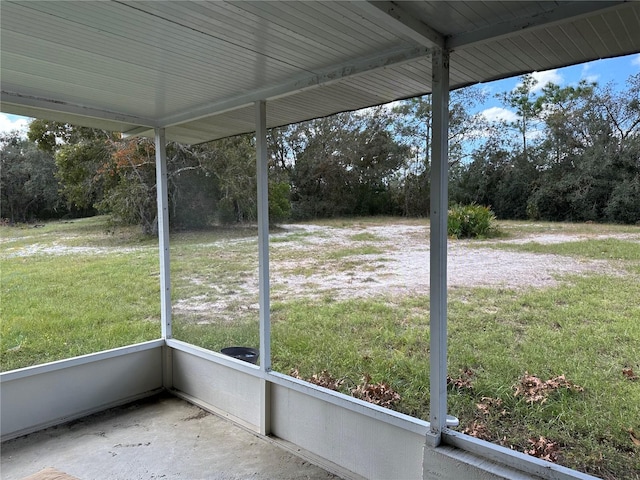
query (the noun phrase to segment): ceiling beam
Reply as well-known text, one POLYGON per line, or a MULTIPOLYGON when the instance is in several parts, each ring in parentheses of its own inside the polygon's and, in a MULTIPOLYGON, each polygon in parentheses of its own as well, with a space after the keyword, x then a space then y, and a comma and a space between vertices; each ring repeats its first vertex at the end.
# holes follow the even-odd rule
POLYGON ((81 117, 90 117, 119 123, 139 125, 154 128, 157 122, 146 118, 79 105, 62 101, 21 94, 3 90, 0 94, 0 101, 3 106, 2 110, 8 112, 11 110, 11 105, 46 111, 56 112, 60 112, 81 117))
POLYGON ((445 44, 445 39, 444 35, 407 12, 395 2, 389 1, 366 1, 364 2, 355 2, 353 4, 366 13, 367 17, 372 17, 383 22, 385 26, 398 35, 406 39, 427 47, 436 47, 443 48, 445 44))
MULTIPOLYGON (((475 30, 450 36, 446 39, 445 47, 450 50, 471 46, 474 46, 507 37, 528 30, 533 30, 548 27, 570 19, 574 19, 616 9, 626 2, 622 1, 578 1, 565 3, 538 14, 505 22, 495 24, 475 30)), ((552 1, 549 5, 556 5, 552 1)), ((547 5, 543 1, 542 5, 547 5)))
POLYGON ((250 105, 257 101, 274 99, 332 83, 354 76, 384 68, 403 64, 429 55, 432 51, 426 47, 396 48, 371 56, 362 58, 337 65, 274 85, 251 91, 240 95, 193 108, 186 111, 164 117, 159 122, 163 128, 199 119, 216 114, 220 114, 250 105))

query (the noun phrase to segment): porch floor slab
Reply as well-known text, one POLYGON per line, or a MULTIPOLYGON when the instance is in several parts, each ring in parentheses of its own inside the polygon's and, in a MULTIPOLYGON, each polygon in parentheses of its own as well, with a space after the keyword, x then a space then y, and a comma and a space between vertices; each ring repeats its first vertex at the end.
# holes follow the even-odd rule
POLYGON ((314 480, 337 479, 338 477, 279 447, 273 443, 226 420, 168 394, 164 394, 153 398, 116 408, 29 435, 4 442, 1 447, 0 476, 5 480, 18 480, 50 467, 83 480, 119 479, 124 480, 172 479, 189 480, 205 479, 226 480, 248 479, 257 480, 278 479, 287 480, 310 479, 314 480))

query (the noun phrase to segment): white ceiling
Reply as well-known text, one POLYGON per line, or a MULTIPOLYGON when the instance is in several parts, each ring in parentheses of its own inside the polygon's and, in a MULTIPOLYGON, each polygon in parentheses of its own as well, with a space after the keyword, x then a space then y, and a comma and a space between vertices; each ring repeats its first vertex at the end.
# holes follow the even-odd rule
POLYGON ((586 1, 453 2, 281 1, 68 1, 4 0, 0 3, 2 111, 149 136, 154 127, 166 127, 167 139, 196 143, 255 130, 253 101, 268 100, 267 124, 272 127, 423 94, 430 92, 431 52, 434 47, 451 49, 451 88, 595 59, 640 52, 640 2, 586 1))

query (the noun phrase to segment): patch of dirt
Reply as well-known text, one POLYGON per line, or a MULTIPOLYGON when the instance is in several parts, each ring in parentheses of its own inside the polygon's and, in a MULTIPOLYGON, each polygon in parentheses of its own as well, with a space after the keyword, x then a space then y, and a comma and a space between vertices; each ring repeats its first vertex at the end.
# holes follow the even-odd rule
MULTIPOLYGON (((393 297, 413 295, 429 295, 430 267, 429 228, 425 226, 395 224, 393 225, 340 228, 314 225, 284 225, 281 232, 271 236, 277 240, 270 244, 271 301, 281 301, 303 298, 316 299, 328 297, 337 300, 352 298, 393 297), (381 253, 348 256, 336 259, 331 255, 346 249, 356 250, 374 245, 381 253), (370 233, 374 241, 353 239, 354 233, 370 233), (285 241, 289 235, 293 241, 285 241)), ((490 244, 539 242, 552 243, 584 240, 595 237, 581 234, 545 235, 538 234, 516 239, 494 240, 486 243, 466 240, 450 240, 448 244, 448 286, 452 288, 473 287, 497 287, 514 289, 539 288, 558 284, 560 275, 600 273, 615 275, 625 274, 606 260, 588 260, 549 254, 539 254, 490 248, 490 244)), ((233 294, 211 301, 199 297, 180 300, 174 304, 174 313, 192 318, 195 323, 205 323, 230 321, 249 311, 258 314, 257 296, 258 281, 257 271, 241 285, 234 286, 233 294)), ((617 235, 598 235, 601 237, 640 241, 640 235, 621 234, 617 235)))
POLYGON ((57 243, 51 244, 41 244, 37 243, 11 251, 6 255, 6 258, 19 257, 26 257, 36 255, 111 255, 130 253, 144 250, 149 248, 113 247, 102 247, 74 246, 62 245, 57 243))
MULTIPOLYGON (((336 300, 351 298, 384 297, 389 298, 412 295, 425 295, 429 294, 430 272, 429 226, 397 223, 392 225, 365 225, 346 227, 327 227, 316 225, 283 225, 276 234, 272 234, 273 241, 270 246, 271 299, 277 301, 305 298, 332 298, 336 300)), ((450 240, 448 244, 448 286, 452 288, 475 287, 497 287, 514 289, 537 288, 556 285, 561 275, 600 273, 624 275, 614 264, 604 260, 588 260, 549 254, 538 254, 491 248, 495 244, 522 244, 532 242, 547 244, 593 239, 614 238, 640 242, 640 234, 547 234, 528 235, 513 239, 500 239, 483 242, 464 240, 450 240)), ((208 323, 234 320, 241 316, 258 316, 258 268, 231 285, 229 279, 193 279, 188 280, 208 287, 208 293, 176 300, 173 305, 174 313, 194 323, 208 323)), ((102 255, 127 253, 150 248, 83 247, 54 244, 37 244, 8 251, 6 257, 40 255, 102 255)), ((256 241, 254 237, 202 244, 202 248, 256 241)))
POLYGON ((618 234, 541 234, 512 239, 502 240, 501 243, 512 244, 525 244, 534 242, 540 244, 547 245, 578 241, 616 239, 640 243, 640 235, 631 233, 620 233, 618 234))
MULTIPOLYGON (((430 278, 429 228, 421 226, 394 225, 367 227, 366 231, 385 240, 371 243, 386 251, 382 254, 360 255, 349 256, 348 260, 360 264, 355 268, 341 269, 335 264, 328 268, 318 263, 316 253, 319 249, 334 250, 369 242, 358 242, 349 238, 353 233, 353 229, 330 228, 331 236, 311 237, 303 244, 276 243, 271 246, 277 259, 279 250, 307 249, 309 254, 305 259, 295 261, 296 268, 314 272, 308 275, 291 273, 291 262, 271 260, 272 285, 278 286, 278 294, 285 298, 307 294, 305 284, 320 285, 316 295, 330 293, 336 298, 368 297, 382 295, 428 294, 430 278)), ((582 260, 563 256, 492 249, 477 242, 458 240, 448 242, 448 287, 467 287, 486 286, 490 287, 523 288, 551 286, 557 284, 557 276, 565 274, 615 273, 615 269, 605 260, 582 260)), ((317 226, 289 226, 290 231, 317 231, 317 226)), ((538 235, 517 240, 523 242, 538 241, 538 235)), ((573 241, 581 238, 565 235, 562 241, 573 241)), ((513 240, 498 240, 491 243, 509 242, 513 240)))

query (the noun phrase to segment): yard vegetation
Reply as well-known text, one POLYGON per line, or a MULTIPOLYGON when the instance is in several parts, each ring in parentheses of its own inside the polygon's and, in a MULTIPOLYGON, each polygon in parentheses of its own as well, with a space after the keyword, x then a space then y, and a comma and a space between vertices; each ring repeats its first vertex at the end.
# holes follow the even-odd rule
MULTIPOLYGON (((449 261, 449 411, 460 419, 459 431, 608 479, 640 480, 640 228, 636 226, 500 221, 501 237, 480 240, 452 239, 449 261)), ((429 371, 428 221, 416 219, 369 218, 325 220, 310 224, 287 225, 271 230, 273 366, 276 370, 379 403, 420 418, 429 419, 429 371)), ((1 290, 1 359, 3 371, 159 338, 159 279, 157 240, 141 235, 137 227, 111 227, 106 216, 71 221, 0 228, 1 290)), ((175 337, 214 350, 233 345, 258 346, 257 229, 245 226, 172 233, 171 246, 175 337)))

